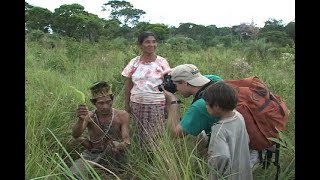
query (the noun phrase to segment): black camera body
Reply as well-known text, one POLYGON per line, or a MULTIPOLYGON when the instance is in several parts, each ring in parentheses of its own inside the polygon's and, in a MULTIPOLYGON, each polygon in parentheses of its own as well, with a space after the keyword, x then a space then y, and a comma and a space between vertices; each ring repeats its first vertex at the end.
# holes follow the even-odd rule
POLYGON ((158 87, 159 91, 161 91, 162 93, 163 90, 161 86, 162 85, 163 85, 164 89, 172 93, 175 93, 177 91, 176 86, 171 79, 171 75, 165 74, 164 77, 163 83, 160 85, 158 87))

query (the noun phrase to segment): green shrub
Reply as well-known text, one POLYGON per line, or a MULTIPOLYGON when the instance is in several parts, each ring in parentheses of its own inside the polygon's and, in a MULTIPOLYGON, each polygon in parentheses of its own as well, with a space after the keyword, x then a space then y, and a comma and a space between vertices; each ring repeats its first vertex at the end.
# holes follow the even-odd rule
POLYGON ((29 39, 31 41, 38 41, 42 38, 44 37, 45 33, 43 31, 39 30, 31 30, 27 35, 27 39, 29 39))
POLYGON ((201 47, 192 39, 187 37, 177 36, 178 37, 173 37, 168 39, 166 42, 173 50, 177 51, 181 51, 192 50, 190 51, 200 50, 201 47))

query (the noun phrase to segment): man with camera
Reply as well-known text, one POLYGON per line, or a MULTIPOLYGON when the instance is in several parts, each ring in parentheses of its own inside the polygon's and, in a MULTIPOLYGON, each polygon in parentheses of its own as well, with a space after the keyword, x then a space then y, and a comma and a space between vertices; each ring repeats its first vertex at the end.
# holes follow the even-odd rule
POLYGON ((161 90, 165 89, 164 92, 166 98, 168 113, 168 119, 169 127, 174 137, 181 137, 184 135, 190 134, 194 136, 198 135, 204 130, 206 134, 209 134, 211 130, 211 126, 219 120, 219 117, 214 117, 209 114, 206 108, 206 104, 202 96, 206 87, 215 82, 222 80, 223 79, 216 75, 202 75, 196 66, 192 64, 183 64, 171 69, 173 70, 164 76, 164 82, 160 89, 161 90), (191 105, 181 119, 180 110, 180 101, 175 94, 176 91, 180 92, 182 96, 186 98, 193 95, 193 100, 191 105))
MULTIPOLYGON (((206 103, 202 96, 208 86, 218 81, 223 81, 223 79, 216 75, 202 75, 196 66, 192 64, 182 64, 174 68, 168 73, 164 75, 164 80, 163 84, 159 87, 159 91, 163 90, 166 98, 168 113, 168 121, 172 136, 178 138, 188 134, 195 136, 202 135, 206 142, 209 138, 206 135, 210 135, 212 125, 219 121, 220 117, 216 116, 211 116, 208 112, 206 108, 206 103), (183 116, 181 116, 180 111, 180 104, 181 102, 174 93, 178 91, 185 98, 189 97, 193 94, 193 100, 191 105, 183 116), (203 131, 207 134, 203 135, 203 131)), ((257 151, 251 151, 250 154, 251 167, 258 162, 258 156, 257 151)))

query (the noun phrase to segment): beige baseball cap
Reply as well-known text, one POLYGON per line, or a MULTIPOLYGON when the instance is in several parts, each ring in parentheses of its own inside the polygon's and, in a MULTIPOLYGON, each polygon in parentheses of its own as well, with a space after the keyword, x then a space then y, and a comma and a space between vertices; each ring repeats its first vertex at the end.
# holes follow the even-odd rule
POLYGON ((184 64, 174 67, 170 73, 172 81, 181 81, 181 80, 185 81, 194 86, 202 86, 210 82, 210 80, 201 74, 196 66, 192 64, 184 64))

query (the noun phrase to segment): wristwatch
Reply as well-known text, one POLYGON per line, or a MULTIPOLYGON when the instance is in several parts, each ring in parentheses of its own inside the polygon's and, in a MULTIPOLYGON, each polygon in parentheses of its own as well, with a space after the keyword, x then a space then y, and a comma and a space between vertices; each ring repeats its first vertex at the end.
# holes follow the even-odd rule
POLYGON ((171 104, 180 104, 181 102, 181 100, 174 100, 176 101, 171 101, 170 105, 171 104))

